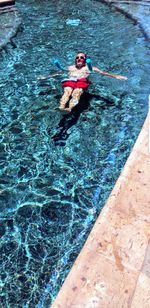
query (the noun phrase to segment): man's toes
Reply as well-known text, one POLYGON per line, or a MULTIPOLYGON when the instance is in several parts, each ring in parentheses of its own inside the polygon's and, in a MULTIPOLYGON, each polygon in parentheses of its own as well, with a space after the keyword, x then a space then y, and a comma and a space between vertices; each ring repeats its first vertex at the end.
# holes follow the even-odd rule
POLYGON ((59 109, 62 111, 66 108, 62 106, 59 106, 59 109))

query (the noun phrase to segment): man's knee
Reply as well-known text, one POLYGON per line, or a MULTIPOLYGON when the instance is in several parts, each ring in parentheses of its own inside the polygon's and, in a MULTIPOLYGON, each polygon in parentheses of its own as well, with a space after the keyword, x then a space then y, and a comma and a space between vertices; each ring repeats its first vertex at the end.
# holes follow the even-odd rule
POLYGON ((64 94, 66 94, 66 95, 70 96, 72 92, 72 88, 69 87, 65 87, 64 90, 64 94))
POLYGON ((76 98, 80 98, 81 94, 83 93, 83 89, 79 88, 75 89, 72 93, 72 97, 76 98))
POLYGON ((74 108, 79 102, 80 100, 81 94, 83 93, 83 89, 78 88, 76 89, 72 92, 72 97, 69 104, 70 109, 74 108))

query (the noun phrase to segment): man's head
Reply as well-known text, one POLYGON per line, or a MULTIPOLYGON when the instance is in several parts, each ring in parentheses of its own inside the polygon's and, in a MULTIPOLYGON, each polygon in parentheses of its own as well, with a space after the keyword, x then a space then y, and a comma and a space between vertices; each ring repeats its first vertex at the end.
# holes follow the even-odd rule
POLYGON ((82 52, 78 52, 75 59, 75 63, 76 67, 80 69, 81 68, 86 65, 86 58, 87 58, 86 54, 82 52))

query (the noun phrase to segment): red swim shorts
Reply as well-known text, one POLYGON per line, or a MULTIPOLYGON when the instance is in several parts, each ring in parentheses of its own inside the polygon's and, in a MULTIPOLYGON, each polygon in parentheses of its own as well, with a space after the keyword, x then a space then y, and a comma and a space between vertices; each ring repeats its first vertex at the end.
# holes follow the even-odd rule
POLYGON ((88 79, 84 78, 80 78, 82 79, 77 79, 76 81, 72 80, 67 80, 62 82, 62 86, 65 87, 70 87, 74 89, 79 88, 81 88, 85 90, 89 88, 87 87, 89 87, 91 83, 88 79))

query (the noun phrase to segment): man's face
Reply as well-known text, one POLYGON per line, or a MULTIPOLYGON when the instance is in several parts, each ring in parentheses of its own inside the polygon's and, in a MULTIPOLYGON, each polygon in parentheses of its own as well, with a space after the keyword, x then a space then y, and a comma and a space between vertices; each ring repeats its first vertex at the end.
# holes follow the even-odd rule
POLYGON ((81 53, 77 54, 77 55, 75 59, 75 64, 77 68, 83 68, 81 67, 85 66, 86 58, 84 53, 81 53))

